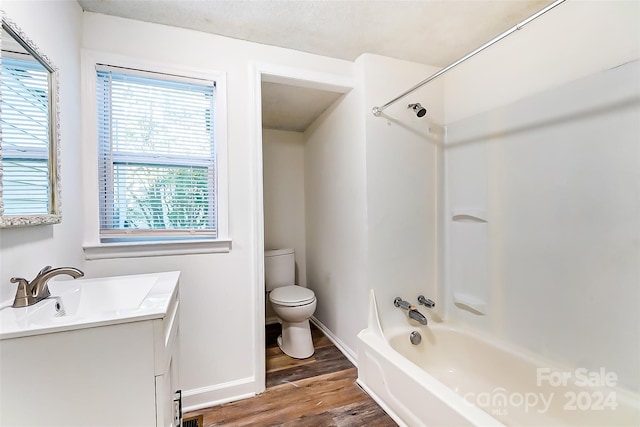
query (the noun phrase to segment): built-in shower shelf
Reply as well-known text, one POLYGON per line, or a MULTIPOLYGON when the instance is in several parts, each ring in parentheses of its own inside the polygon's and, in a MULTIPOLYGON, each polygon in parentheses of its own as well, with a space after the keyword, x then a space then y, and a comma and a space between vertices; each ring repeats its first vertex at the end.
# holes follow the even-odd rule
POLYGON ((486 311, 487 303, 483 300, 473 295, 465 293, 459 292, 455 292, 453 296, 453 300, 455 304, 464 308, 470 309, 478 314, 484 315, 486 311))
POLYGON ((487 223, 488 219, 486 210, 478 208, 457 208, 452 210, 451 215, 453 221, 460 222, 470 222, 487 223))

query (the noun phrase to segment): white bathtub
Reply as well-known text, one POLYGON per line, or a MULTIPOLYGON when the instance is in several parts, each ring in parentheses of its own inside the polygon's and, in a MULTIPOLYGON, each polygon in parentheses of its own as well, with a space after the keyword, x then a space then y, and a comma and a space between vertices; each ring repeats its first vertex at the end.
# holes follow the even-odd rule
POLYGON ((369 326, 358 335, 358 383, 366 391, 402 426, 461 426, 466 425, 489 426, 640 426, 640 396, 609 386, 615 384, 614 374, 605 370, 591 371, 584 369, 559 369, 530 355, 464 330, 431 322, 427 327, 407 323, 382 330, 378 317, 374 294, 372 290, 369 326), (420 332, 423 341, 418 345, 411 345, 408 334, 415 330, 420 332))

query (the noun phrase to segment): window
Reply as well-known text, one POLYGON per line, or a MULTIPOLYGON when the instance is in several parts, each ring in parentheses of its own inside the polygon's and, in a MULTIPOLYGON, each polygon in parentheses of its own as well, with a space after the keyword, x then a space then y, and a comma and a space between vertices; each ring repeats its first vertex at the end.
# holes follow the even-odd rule
POLYGON ((49 111, 48 84, 49 72, 38 61, 15 58, 8 55, 2 57, 1 101, 2 119, 2 191, 5 215, 31 215, 46 214, 50 213, 49 148, 49 111))
POLYGON ((102 242, 129 240, 183 239, 188 237, 218 238, 216 151, 215 129, 216 115, 216 82, 98 65, 97 72, 98 155, 100 236, 102 242))

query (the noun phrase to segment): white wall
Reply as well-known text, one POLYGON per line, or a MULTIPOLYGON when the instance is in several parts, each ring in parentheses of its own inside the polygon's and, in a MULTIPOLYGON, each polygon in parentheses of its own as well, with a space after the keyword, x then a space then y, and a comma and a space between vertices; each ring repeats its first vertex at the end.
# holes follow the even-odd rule
MULTIPOLYGON (((264 249, 295 248, 295 268, 296 284, 306 287, 306 256, 305 223, 304 168, 304 134, 297 132, 267 129, 263 129, 262 135, 263 141, 263 174, 264 226, 264 249)), ((266 318, 268 322, 275 321, 276 316, 270 303, 267 298, 266 303, 266 318)))
POLYGON ((265 249, 294 248, 296 257, 296 284, 306 286, 305 224, 304 165, 304 134, 297 132, 263 129, 263 140, 264 220, 265 249))
POLYGON ((59 69, 60 128, 62 205, 63 219, 62 224, 0 230, 0 300, 11 299, 15 294, 15 285, 9 282, 10 277, 17 276, 32 279, 44 265, 85 267, 82 251, 82 211, 83 199, 79 167, 81 163, 80 146, 80 88, 78 83, 80 78, 80 51, 82 24, 82 10, 75 1, 3 1, 1 6, 7 17, 17 25, 59 69))
POLYGON ((225 72, 227 77, 229 233, 233 241, 231 252, 227 254, 189 255, 92 261, 86 264, 91 275, 117 274, 156 271, 179 270, 183 272, 181 280, 181 379, 186 406, 193 408, 260 391, 264 379, 260 371, 264 369, 264 346, 257 337, 262 336, 264 317, 258 315, 264 300, 264 289, 258 281, 258 269, 262 261, 257 255, 261 251, 258 233, 258 211, 255 182, 261 148, 255 146, 255 136, 260 130, 254 129, 247 105, 253 105, 255 95, 252 91, 254 63, 259 63, 350 76, 352 64, 348 62, 181 29, 89 13, 84 13, 83 48, 129 56, 143 60, 208 70, 225 72))
POLYGON ((365 325, 362 315, 363 298, 366 294, 366 246, 367 234, 364 126, 362 119, 361 87, 357 87, 330 108, 305 131, 304 165, 305 169, 306 252, 307 286, 315 292, 318 301, 315 317, 327 327, 344 346, 346 351, 355 357, 356 335, 365 325))
POLYGON ((366 327, 369 289, 374 289, 381 300, 383 322, 390 316, 407 316, 391 304, 395 296, 413 300, 421 293, 437 299, 438 255, 438 213, 442 183, 438 166, 443 133, 442 122, 443 112, 442 84, 437 84, 417 92, 411 97, 388 109, 382 117, 375 117, 370 113, 373 106, 382 104, 436 70, 432 67, 371 55, 363 55, 355 61, 357 87, 305 132, 305 176, 308 286, 319 296, 316 316, 355 358, 358 332, 366 327), (428 116, 420 120, 406 107, 409 102, 421 102, 429 111, 428 116))
MULTIPOLYGON (((442 193, 441 152, 444 134, 443 129, 444 104, 442 82, 435 82, 422 88, 385 110, 382 116, 376 117, 370 112, 373 106, 383 104, 438 70, 434 67, 372 55, 362 55, 357 61, 364 69, 365 103, 368 236, 368 272, 367 287, 375 290, 382 324, 404 321, 407 313, 393 305, 394 297, 400 297, 417 305, 417 297, 422 294, 436 301, 436 307, 439 311, 439 268, 440 256, 439 213, 442 193), (427 114, 420 119, 407 105, 417 102, 427 109, 427 114)), ((421 308, 425 315, 427 308, 421 308)))
POLYGON ((567 2, 531 25, 509 43, 500 44, 457 69, 446 81, 447 135, 446 158, 448 200, 446 214, 457 208, 473 208, 486 212, 488 223, 454 223, 447 217, 449 273, 447 279, 449 317, 523 347, 569 367, 581 367, 595 371, 602 367, 618 375, 618 385, 640 391, 640 315, 637 306, 640 296, 640 63, 621 64, 640 57, 640 2, 567 2), (478 315, 451 303, 455 292, 464 292, 486 302, 485 315, 478 315), (579 21, 567 31, 568 22, 579 21))

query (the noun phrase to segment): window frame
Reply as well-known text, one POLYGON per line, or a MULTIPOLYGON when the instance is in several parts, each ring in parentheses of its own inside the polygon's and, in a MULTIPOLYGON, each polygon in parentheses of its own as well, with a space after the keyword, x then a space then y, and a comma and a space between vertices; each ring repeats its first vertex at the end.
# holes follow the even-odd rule
MULTIPOLYGON (((126 69, 110 65, 98 64, 96 68, 98 83, 101 93, 106 93, 104 85, 108 85, 109 91, 108 97, 109 105, 105 110, 107 117, 97 117, 99 124, 107 126, 108 135, 98 135, 99 152, 100 188, 100 237, 103 242, 118 240, 164 239, 194 235, 215 237, 217 233, 217 190, 215 148, 218 143, 215 139, 216 101, 216 82, 212 80, 197 80, 189 77, 160 74, 156 72, 126 69), (112 114, 113 105, 111 102, 113 82, 117 85, 129 79, 138 77, 149 80, 149 85, 164 88, 174 83, 200 86, 202 91, 211 91, 212 97, 208 115, 211 120, 206 122, 213 131, 209 136, 210 156, 190 156, 177 153, 164 153, 160 159, 156 153, 137 150, 118 149, 115 145, 112 122, 114 118, 112 114), (201 229, 178 229, 136 228, 128 229, 115 226, 114 219, 124 206, 120 203, 116 203, 115 187, 118 176, 116 172, 117 165, 122 165, 177 168, 202 168, 206 170, 208 191, 211 196, 208 200, 208 210, 207 221, 210 227, 201 229)), ((119 98, 120 103, 124 100, 119 98)))
POLYGON ((184 67, 95 51, 83 50, 81 56, 82 106, 82 134, 84 142, 83 157, 83 189, 87 202, 85 206, 85 235, 83 247, 86 259, 121 258, 130 257, 201 253, 229 252, 231 248, 231 241, 228 234, 228 186, 226 76, 224 72, 184 67), (158 230, 158 237, 153 240, 102 242, 100 230, 99 187, 99 168, 97 102, 97 69, 101 64, 129 70, 142 70, 142 74, 151 73, 186 79, 215 82, 215 115, 213 119, 215 136, 215 171, 214 182, 217 188, 215 201, 217 213, 216 220, 217 233, 215 237, 191 233, 158 230))

